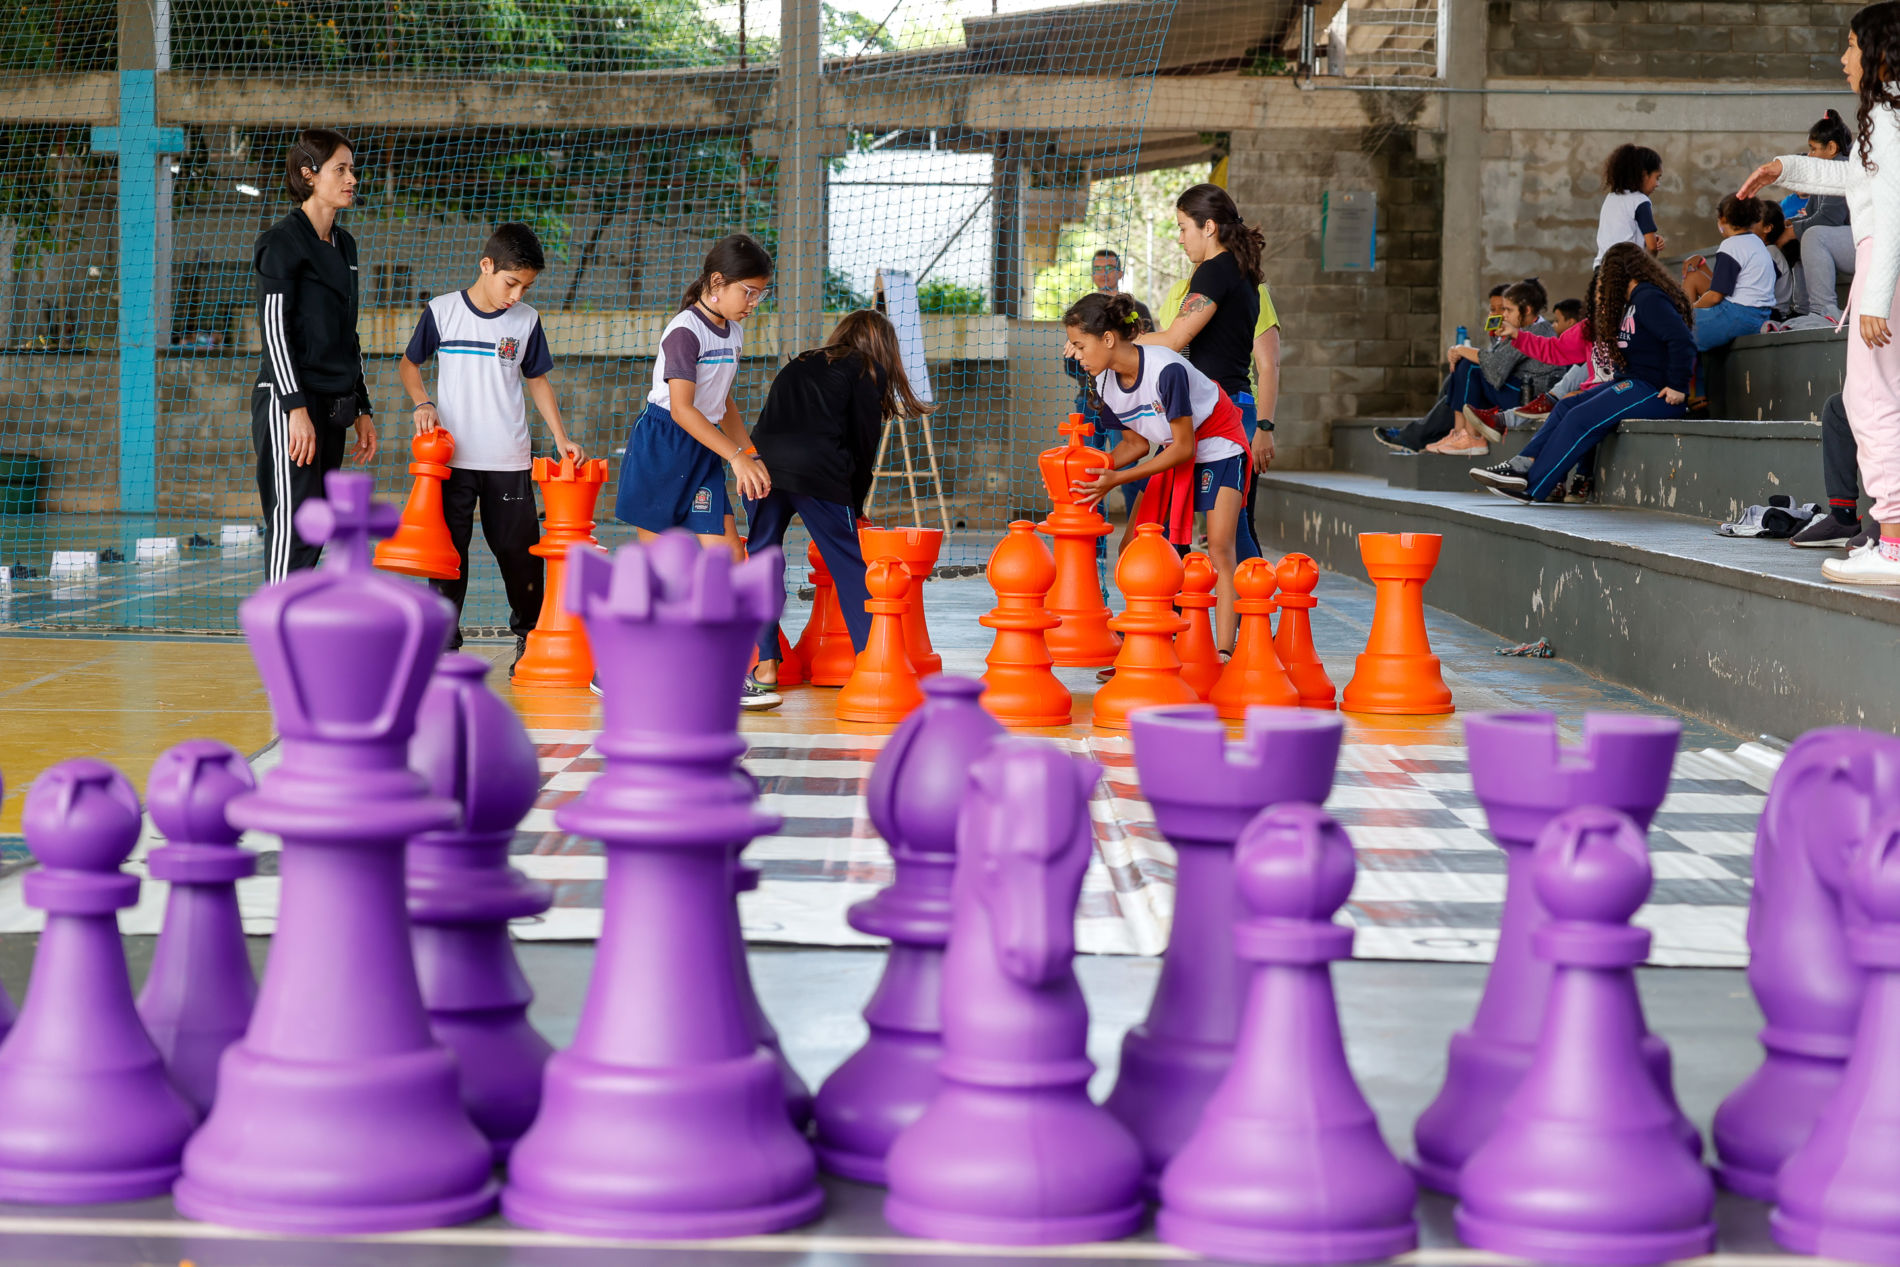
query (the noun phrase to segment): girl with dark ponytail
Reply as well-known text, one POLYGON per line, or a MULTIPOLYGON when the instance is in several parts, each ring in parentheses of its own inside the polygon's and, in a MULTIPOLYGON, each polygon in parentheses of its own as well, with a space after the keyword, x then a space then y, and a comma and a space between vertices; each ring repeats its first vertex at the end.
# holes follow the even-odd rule
MULTIPOLYGON (((1795 306, 1798 313, 1818 315, 1838 323, 1841 313, 1837 292, 1838 276, 1855 272, 1854 231, 1846 198, 1838 194, 1814 194, 1787 226, 1795 235, 1796 250, 1789 254, 1795 269, 1795 306)), ((1839 113, 1831 109, 1809 129, 1807 155, 1816 160, 1846 163, 1854 148, 1853 136, 1839 113)))

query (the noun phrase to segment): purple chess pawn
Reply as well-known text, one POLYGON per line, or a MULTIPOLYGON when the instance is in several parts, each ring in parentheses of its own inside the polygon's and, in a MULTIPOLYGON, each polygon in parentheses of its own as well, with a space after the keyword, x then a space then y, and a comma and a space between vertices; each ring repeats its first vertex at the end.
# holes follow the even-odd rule
POLYGON ((1777 1176, 1777 1206, 1771 1217, 1772 1234, 1781 1245, 1798 1253, 1879 1264, 1900 1264, 1900 1204, 1895 1201, 1895 1176, 1900 1174, 1900 1018, 1900 811, 1889 810, 1868 828, 1843 881, 1861 917, 1847 935, 1848 948, 1865 981, 1852 1048, 1832 1099, 1827 1103, 1806 1139, 1791 1154, 1777 1176))
POLYGON ((430 793, 406 754, 415 716, 454 613, 426 587, 373 570, 368 539, 394 531, 396 511, 372 501, 373 481, 366 473, 334 472, 326 476, 327 501, 309 500, 297 511, 296 527, 305 540, 329 545, 322 566, 257 590, 239 610, 281 736, 283 761, 227 810, 231 823, 281 836, 279 921, 250 1026, 222 1058, 215 1106, 187 1148, 174 1202, 185 1216, 239 1227, 294 1233, 349 1233, 441 1226, 480 1216, 495 1203, 491 1148, 463 1107, 454 1057, 433 1038, 417 982, 404 889, 404 852, 410 837, 454 824, 457 806, 430 793))
MULTIPOLYGON (((1586 714, 1581 748, 1566 748, 1560 743, 1555 718, 1548 714, 1487 714, 1466 718, 1468 755, 1476 795, 1507 861, 1506 891, 1495 957, 1473 1023, 1451 1039, 1445 1083, 1415 1125, 1416 1172, 1424 1185, 1456 1196, 1459 1169, 1486 1137, 1533 1056, 1551 976, 1551 964, 1531 953, 1534 934, 1548 919, 1528 878, 1531 847, 1544 827, 1565 810, 1595 803, 1625 812, 1645 831, 1666 796, 1681 725, 1675 719, 1618 714, 1586 714)), ((1673 1103, 1669 1050, 1651 1035, 1644 1048, 1666 1097, 1673 1103)), ((1692 1124, 1677 1113, 1677 1131, 1686 1148, 1700 1154, 1701 1142, 1692 1124)))
POLYGON ((1338 1263, 1387 1258, 1414 1248, 1416 1186, 1410 1171, 1391 1153, 1346 1061, 1329 964, 1351 956, 1352 930, 1332 921, 1353 887, 1355 864, 1351 840, 1332 818, 1314 805, 1284 805, 1264 811, 1248 825, 1238 845, 1237 883, 1248 914, 1234 933, 1241 957, 1253 962, 1242 1029, 1231 1065, 1195 1129, 1163 1173, 1158 1228, 1160 1238, 1216 1258, 1252 1262, 1338 1263))
MULTIPOLYGON (((769 1053, 779 1069, 789 1115, 794 1126, 802 1133, 812 1121, 813 1098, 802 1078, 784 1053, 778 1034, 759 1002, 750 975, 743 929, 739 921, 734 920, 733 930, 736 940, 731 952, 741 1003, 748 1013, 750 1024, 761 1047, 769 1053)), ((762 879, 762 870, 756 865, 735 860, 734 881, 736 894, 756 891, 762 879)))
POLYGON ((539 1105, 542 1071, 552 1048, 527 1020, 533 992, 517 961, 508 930, 509 921, 543 913, 552 903, 551 889, 510 866, 509 848, 516 825, 532 806, 539 790, 538 754, 518 715, 484 683, 488 664, 469 655, 443 656, 423 698, 409 749, 410 765, 427 780, 432 794, 462 806, 461 823, 454 828, 422 833, 410 841, 406 857, 407 899, 419 985, 435 1039, 456 1056, 463 1102, 500 1162, 532 1121, 539 1105))
POLYGON ((958 827, 953 926, 943 966, 941 1088, 919 1119, 898 1136, 887 1157, 886 1220, 907 1234, 945 1240, 1009 1244, 1053 1244, 1114 1239, 1135 1231, 1143 1213, 1141 1148, 1120 1122, 1088 1098, 1087 1009, 1073 970, 1075 911, 1093 840, 1087 801, 1100 776, 1100 767, 1036 740, 1004 738, 976 763, 958 827))
POLYGON ((763 1233, 808 1221, 822 1205, 812 1150, 790 1121, 781 1070, 760 1041, 741 988, 734 867, 741 847, 779 822, 758 807, 756 785, 738 763, 746 745, 737 732, 739 688, 758 630, 783 609, 783 555, 774 547, 736 565, 725 551, 703 549, 692 535, 676 531, 608 556, 585 546, 570 550, 565 603, 584 620, 604 689, 603 772, 556 815, 564 830, 602 841, 608 854, 603 930, 574 1042, 547 1063, 541 1111, 512 1154, 502 1210, 517 1224, 567 1233, 638 1238, 702 1238, 763 1233))
POLYGON ((1715 1246, 1713 1176, 1679 1143, 1677 1108, 1659 1087, 1644 1050, 1645 1029, 1633 969, 1647 957, 1651 934, 1628 923, 1650 891, 1651 872, 1644 830, 1613 809, 1586 807, 1565 812, 1540 833, 1533 861, 1535 890, 1549 918, 1532 937, 1537 955, 1554 966, 1535 1056, 1488 1137, 1463 1168, 1456 1220, 1460 1236, 1473 1246, 1539 1262, 1582 1265, 1659 1263, 1700 1256, 1715 1246))
POLYGON ((939 1088, 937 1065, 942 1053, 941 1006, 943 949, 950 935, 957 817, 968 789, 970 767, 1006 731, 978 702, 984 684, 972 679, 938 674, 923 681, 926 703, 906 718, 877 757, 866 792, 871 821, 889 845, 895 873, 891 885, 851 908, 847 917, 854 929, 891 941, 884 973, 864 1012, 869 1038, 822 1085, 815 1104, 816 1149, 824 1169, 861 1182, 884 1183, 886 1154, 897 1135, 919 1117, 939 1088))
POLYGON ((229 823, 225 813, 231 799, 255 789, 256 779, 241 752, 216 740, 198 739, 175 745, 159 757, 147 781, 147 804, 154 824, 169 842, 146 857, 149 875, 170 884, 164 920, 138 1004, 141 1020, 164 1058, 173 1081, 202 1115, 214 1102, 219 1061, 225 1049, 244 1035, 255 1002, 256 986, 239 913, 235 882, 255 874, 256 856, 238 844, 241 832, 229 823))
POLYGON ((1748 926, 1748 980, 1766 1022, 1759 1037, 1766 1056, 1757 1071, 1719 1106, 1712 1126, 1720 1179, 1725 1186, 1757 1200, 1774 1200, 1780 1167, 1809 1134, 1837 1089, 1852 1045, 1866 977, 1849 953, 1848 938, 1867 918, 1843 890, 1850 859, 1866 838, 1867 826, 1900 805, 1900 739, 1851 728, 1827 728, 1804 735, 1791 746, 1776 775, 1756 834, 1748 926))
POLYGON ((1158 828, 1177 849, 1177 884, 1172 929, 1150 1013, 1124 1037, 1118 1079, 1105 1104, 1141 1141, 1151 1186, 1194 1129, 1232 1060, 1248 978, 1235 953, 1234 844, 1249 821, 1266 806, 1288 801, 1322 804, 1331 792, 1341 739, 1339 714, 1265 707, 1248 710, 1244 739, 1230 745, 1226 725, 1209 705, 1146 709, 1131 719, 1135 764, 1142 792, 1154 808, 1158 828))
POLYGON ((42 866, 24 877, 24 901, 47 913, 19 1019, 0 1047, 0 1200, 36 1203, 94 1203, 137 1199, 165 1193, 178 1174, 180 1154, 198 1118, 167 1075, 162 1058, 137 1017, 116 912, 137 902, 140 880, 119 870, 137 841, 140 825, 139 799, 124 776, 102 761, 82 757, 55 765, 36 780, 26 795, 22 823, 28 846, 42 866))

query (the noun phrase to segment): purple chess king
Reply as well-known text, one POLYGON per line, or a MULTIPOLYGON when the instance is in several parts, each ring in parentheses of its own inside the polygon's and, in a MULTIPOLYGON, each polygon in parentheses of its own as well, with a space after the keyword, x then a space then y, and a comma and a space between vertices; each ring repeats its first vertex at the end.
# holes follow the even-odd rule
POLYGON ((783 608, 783 559, 776 547, 735 565, 724 549, 703 549, 691 534, 670 531, 649 544, 624 546, 612 559, 590 547, 574 547, 569 555, 565 606, 583 618, 604 691, 604 726, 597 743, 606 769, 556 815, 564 830, 603 841, 608 854, 603 931, 573 1045, 548 1062, 540 1113, 511 1156, 503 1213, 523 1225, 571 1234, 666 1239, 748 1235, 794 1226, 815 1216, 822 1201, 811 1147, 791 1124, 782 1073, 760 1041, 740 985, 734 863, 742 846, 780 821, 758 807, 755 783, 737 764, 746 746, 737 732, 740 687, 754 639, 783 608))
POLYGON ((1757 1200, 1774 1200, 1781 1166, 1804 1141, 1837 1089, 1852 1045, 1866 977, 1849 952, 1849 936, 1867 920, 1844 888, 1850 860, 1865 839, 1867 826, 1900 806, 1900 739, 1848 727, 1813 731, 1793 743, 1777 772, 1757 831, 1747 932, 1750 951, 1748 979, 1766 1023, 1759 1037, 1766 1055, 1760 1068, 1718 1107, 1712 1131, 1723 1185, 1757 1200))
POLYGON ((369 538, 394 531, 396 511, 373 502, 369 475, 335 471, 326 477, 327 500, 309 500, 297 512, 296 527, 305 540, 329 545, 322 566, 261 589, 241 604, 240 615, 282 739, 282 762, 264 776, 260 790, 230 803, 230 822, 282 837, 278 927, 247 1035, 224 1053, 213 1111, 187 1148, 174 1202, 188 1218, 289 1233, 349 1233, 433 1227, 475 1218, 493 1206, 492 1150, 461 1104, 455 1060, 432 1036, 417 981, 404 898, 404 851, 410 837, 454 824, 457 806, 432 794, 407 761, 416 712, 454 615, 448 604, 425 587, 372 569, 369 538))
POLYGON ((257 993, 239 912, 235 883, 255 873, 256 856, 238 845, 240 831, 228 823, 226 809, 233 797, 255 790, 255 779, 242 753, 218 741, 200 738, 174 746, 159 757, 147 781, 147 803, 153 822, 169 841, 146 858, 150 876, 171 886, 149 973, 138 999, 138 1010, 175 1083, 202 1115, 214 1103, 218 1064, 225 1049, 243 1036, 257 993))
POLYGON ((1234 934, 1241 956, 1253 962, 1243 1026, 1232 1063, 1192 1134, 1163 1173, 1158 1230, 1161 1238, 1215 1258, 1253 1262, 1337 1263, 1383 1259, 1415 1247, 1415 1180, 1387 1146, 1347 1062, 1330 974, 1330 961, 1350 957, 1353 931, 1332 921, 1355 882, 1354 848, 1342 828, 1315 805, 1286 805, 1264 811, 1247 826, 1237 849, 1237 884, 1248 914, 1234 934))
MULTIPOLYGON (((1466 718, 1468 756, 1476 795, 1484 809, 1491 832, 1507 855, 1506 891, 1496 952, 1473 1023, 1451 1039, 1446 1078, 1440 1093, 1415 1124, 1416 1170, 1424 1185, 1456 1196, 1460 1168, 1489 1134, 1503 1105, 1529 1065, 1539 1035, 1552 964, 1532 954, 1533 935, 1548 919, 1528 878, 1531 847, 1541 830, 1564 810, 1594 803, 1628 813, 1645 831, 1666 796, 1681 726, 1675 719, 1618 714, 1586 714, 1581 747, 1561 746, 1555 718, 1548 714, 1488 714, 1466 718)), ((1644 1050, 1670 1103, 1670 1052, 1660 1040, 1647 1035, 1644 1050)), ((1701 1151, 1694 1127, 1678 1114, 1677 1129, 1686 1149, 1701 1151)))
POLYGON ((470 655, 443 656, 423 698, 409 750, 410 764, 427 780, 432 794, 463 807, 460 825, 422 834, 411 840, 406 855, 407 898, 419 984, 434 1035, 457 1059, 463 1102, 501 1161, 531 1122, 539 1106, 543 1068, 552 1049, 526 1019, 533 993, 517 962, 508 929, 509 921, 542 913, 552 904, 550 887, 523 875, 508 863, 514 827, 533 804, 539 788, 538 754, 518 715, 483 682, 489 665, 470 655))
POLYGON ((1460 1237, 1476 1247, 1534 1261, 1587 1266, 1669 1262, 1703 1255, 1715 1247, 1714 1183, 1710 1172, 1680 1145, 1677 1108, 1660 1087, 1644 1050, 1646 1034, 1633 970, 1648 954, 1651 934, 1628 924, 1651 890, 1651 870, 1644 830, 1614 810, 1586 806, 1560 815, 1538 836, 1533 861, 1535 891, 1548 918, 1533 935, 1535 953, 1554 967, 1534 1058, 1486 1139, 1460 1175, 1461 1201, 1455 1216, 1460 1237))
POLYGON ((940 1086, 936 1068, 942 1052, 941 1007, 943 949, 949 937, 957 818, 968 788, 970 768, 1006 731, 978 702, 984 684, 965 678, 938 674, 922 682, 926 703, 903 721, 877 757, 866 792, 871 820, 890 848, 894 881, 873 897, 852 907, 847 919, 858 931, 891 940, 885 971, 864 1013, 870 1036, 822 1085, 815 1104, 816 1149, 824 1169, 861 1182, 884 1183, 886 1154, 897 1135, 919 1117, 940 1086))
POLYGON ((24 901, 47 913, 20 1016, 0 1047, 0 1200, 36 1203, 92 1203, 130 1200, 163 1194, 171 1185, 198 1116, 172 1083, 136 1012, 116 912, 137 902, 140 880, 119 870, 140 835, 139 799, 123 775, 102 761, 82 757, 55 765, 36 780, 25 797, 22 831, 41 868, 24 876, 24 901))
POLYGON ((1135 1231, 1143 1215, 1141 1152, 1127 1128, 1088 1098, 1087 1009, 1073 970, 1075 910, 1093 841, 1087 802, 1101 770, 1041 740, 999 739, 975 766, 958 826, 952 931, 943 967, 941 1088, 921 1117, 897 1137, 887 1157, 886 1221, 907 1234, 946 1240, 1009 1244, 1053 1244, 1117 1238, 1135 1231))
POLYGON ((1141 1141, 1150 1185, 1189 1136, 1231 1062, 1247 980, 1235 953, 1234 845, 1245 825, 1263 808, 1280 802, 1324 803, 1331 790, 1342 736, 1339 715, 1306 710, 1258 707, 1248 710, 1244 739, 1230 745, 1225 724, 1210 705, 1145 709, 1130 719, 1136 769, 1143 794, 1154 808, 1157 826, 1177 849, 1177 887, 1171 934, 1150 1013, 1125 1036, 1117 1081, 1105 1104, 1141 1141))

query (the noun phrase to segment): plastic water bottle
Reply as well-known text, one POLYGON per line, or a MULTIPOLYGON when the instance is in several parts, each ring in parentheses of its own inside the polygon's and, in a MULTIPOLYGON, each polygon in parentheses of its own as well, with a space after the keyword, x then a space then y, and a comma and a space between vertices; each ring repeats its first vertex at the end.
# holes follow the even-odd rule
POLYGON ((1467 327, 1461 325, 1456 328, 1456 341, 1458 346, 1469 346, 1469 337, 1467 327))

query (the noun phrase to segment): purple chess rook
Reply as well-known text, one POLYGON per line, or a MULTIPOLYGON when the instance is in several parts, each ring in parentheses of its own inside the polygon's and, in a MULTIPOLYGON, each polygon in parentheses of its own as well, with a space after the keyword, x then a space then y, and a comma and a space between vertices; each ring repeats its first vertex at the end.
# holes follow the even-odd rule
POLYGON ((322 566, 257 590, 238 609, 282 742, 282 762, 227 810, 232 824, 281 836, 279 921, 249 1029, 223 1056, 213 1110, 187 1147, 174 1202, 187 1217, 244 1228, 291 1233, 357 1233, 441 1226, 481 1216, 494 1206, 493 1152, 462 1104, 455 1060, 433 1037, 418 985, 405 903, 404 852, 413 835, 447 828, 458 819, 454 803, 433 795, 407 762, 416 713, 454 614, 429 588, 372 569, 369 538, 394 532, 396 508, 374 503, 371 476, 335 471, 326 477, 327 500, 309 500, 297 511, 296 528, 306 541, 329 544, 322 566))
POLYGON ((164 918, 138 1004, 139 1014, 176 1084, 202 1115, 214 1102, 218 1066, 224 1050, 244 1035, 254 1006, 256 985, 245 941, 235 883, 255 873, 256 856, 238 844, 241 832, 227 821, 226 811, 231 799, 255 789, 256 779, 241 752, 216 740, 198 738, 169 748, 154 764, 147 783, 147 805, 154 824, 169 842, 146 857, 149 875, 170 885, 164 918))
POLYGON ((1547 918, 1532 936, 1536 955, 1554 965, 1535 1055, 1489 1135, 1462 1170, 1456 1221, 1460 1237, 1475 1247, 1545 1263, 1595 1265, 1662 1263, 1706 1254, 1715 1246, 1713 1176, 1679 1141, 1677 1107, 1659 1086, 1644 1048, 1645 1030, 1633 969, 1647 958, 1651 934, 1628 923, 1649 894, 1652 876, 1644 830, 1617 811, 1592 806, 1566 811, 1542 831, 1535 846, 1533 883, 1547 918))
POLYGON ((1149 1015, 1125 1036, 1116 1083, 1105 1104, 1142 1143, 1150 1187, 1200 1121, 1203 1107, 1224 1078, 1233 1055, 1248 978, 1234 951, 1234 927, 1240 913, 1235 894, 1234 845, 1248 822, 1265 807, 1284 802, 1324 803, 1331 791, 1342 736, 1338 714, 1264 707, 1248 709, 1243 740, 1229 744, 1226 724, 1209 705, 1145 709, 1131 719, 1135 764, 1142 793, 1154 808, 1158 828, 1177 849, 1177 888, 1170 938, 1149 1015))
POLYGON ((941 1087, 920 1118, 897 1137, 887 1157, 886 1220, 907 1234, 945 1240, 1007 1244, 1057 1244, 1111 1239, 1133 1233, 1143 1214, 1141 1148, 1122 1123, 1088 1098, 1087 1008, 1074 974, 1074 924, 1082 877, 1093 848, 1088 799, 1101 774, 1096 763, 1068 756, 1043 740, 1004 738, 976 763, 958 826, 952 931, 943 965, 941 1087))
POLYGON ((957 817, 967 791, 969 769, 1006 731, 978 702, 985 684, 968 678, 937 674, 921 683, 927 702, 899 725, 874 764, 867 791, 870 819, 890 848, 894 881, 870 899, 852 906, 846 917, 856 930, 891 941, 885 970, 864 1012, 869 1038, 822 1084, 815 1106, 816 1146, 821 1165, 828 1171, 862 1182, 883 1184, 886 1155, 894 1138, 920 1116, 939 1088, 937 1065, 942 1053, 941 1008, 943 950, 950 934, 957 817))
MULTIPOLYGON (((759 1001, 750 974, 743 929, 739 921, 733 923, 734 944, 731 955, 741 1002, 747 1012, 750 1024, 760 1045, 770 1054, 779 1069, 790 1119, 797 1130, 803 1133, 811 1123, 813 1098, 802 1078, 785 1055, 777 1033, 759 1001)), ((756 865, 735 859, 734 880, 736 894, 756 891, 762 879, 762 869, 756 865)))
POLYGON ((791 1125, 781 1070, 760 1042, 739 983, 735 864, 741 847, 780 821, 759 808, 755 783, 738 764, 746 745, 737 732, 739 689, 756 636, 783 608, 783 555, 774 547, 736 565, 725 551, 702 549, 692 534, 672 532, 609 557, 590 547, 571 548, 564 601, 584 621, 604 689, 603 772, 556 815, 563 829, 605 843, 604 928, 574 1042, 547 1064, 541 1111, 512 1154, 502 1210, 524 1226, 582 1235, 672 1239, 746 1235, 791 1227, 814 1217, 822 1203, 811 1146, 791 1125))
MULTIPOLYGON (((1506 891, 1497 947, 1473 1024, 1452 1037, 1444 1086, 1415 1124, 1416 1170, 1423 1185, 1457 1196, 1459 1169, 1489 1134, 1504 1103, 1530 1063, 1541 1027, 1552 965, 1531 953, 1534 934, 1548 919, 1529 880, 1530 850, 1543 828, 1565 810, 1594 803, 1627 813, 1645 831, 1666 796, 1681 726, 1675 719, 1621 714, 1586 714, 1581 747, 1563 747, 1551 714, 1480 714, 1466 718, 1468 756, 1476 795, 1507 861, 1506 891)), ((1649 1035, 1644 1048, 1661 1087, 1672 1104, 1670 1054, 1663 1042, 1649 1035)), ((1701 1142, 1692 1124, 1678 1113, 1677 1129, 1685 1147, 1700 1154, 1701 1142)))
POLYGON ((1850 954, 1866 978, 1856 1032, 1838 1087, 1806 1138, 1789 1157, 1777 1178, 1778 1204, 1771 1217, 1772 1234, 1781 1245, 1799 1253, 1878 1264, 1900 1264, 1900 1201, 1896 1201, 1895 1175, 1900 1173, 1900 970, 1900 812, 1889 810, 1867 829, 1844 882, 1862 916, 1847 936, 1850 954))
POLYGON ((138 1020, 116 914, 138 901, 139 879, 119 870, 140 835, 140 808, 131 784, 113 766, 82 757, 52 766, 30 786, 23 807, 23 834, 40 867, 24 877, 24 901, 47 913, 19 1018, 0 1046, 0 1200, 33 1203, 92 1203, 131 1200, 163 1194, 178 1174, 180 1154, 197 1121, 197 1114, 169 1079, 159 1052, 138 1020))
POLYGON ((1850 859, 1866 838, 1866 827, 1900 806, 1900 739, 1852 728, 1827 728, 1804 735, 1791 746, 1776 775, 1756 834, 1747 936, 1750 952, 1748 979, 1766 1023, 1759 1036, 1765 1059, 1753 1075, 1719 1105, 1712 1126, 1720 1179, 1726 1187, 1757 1200, 1773 1201, 1781 1165, 1806 1139, 1838 1087, 1852 1045, 1864 987, 1864 971, 1850 956, 1848 939, 1867 919, 1843 887, 1850 859))
POLYGON ((1409 1170, 1391 1153, 1347 1063, 1329 962, 1350 957, 1353 932, 1332 919, 1354 886, 1355 860, 1351 841, 1335 821, 1317 806, 1289 804, 1265 810, 1247 826, 1238 846, 1237 883, 1247 914, 1234 932, 1240 956, 1254 963, 1239 1041, 1231 1064, 1199 1123, 1162 1175, 1158 1232, 1161 1238, 1215 1258, 1248 1262, 1340 1263, 1388 1258, 1416 1247, 1416 1184, 1409 1170))
POLYGON ((427 780, 431 794, 462 807, 459 826, 420 834, 410 841, 406 857, 406 885, 412 944, 422 998, 435 1039, 456 1056, 463 1102, 473 1122, 491 1142, 496 1160, 503 1162, 538 1110, 543 1068, 553 1049, 526 1019, 533 992, 518 964, 508 930, 509 921, 540 914, 551 906, 551 889, 510 866, 509 848, 517 823, 533 805, 540 786, 538 754, 519 717, 484 681, 489 665, 473 656, 454 654, 442 657, 421 703, 409 749, 410 764, 427 780))

